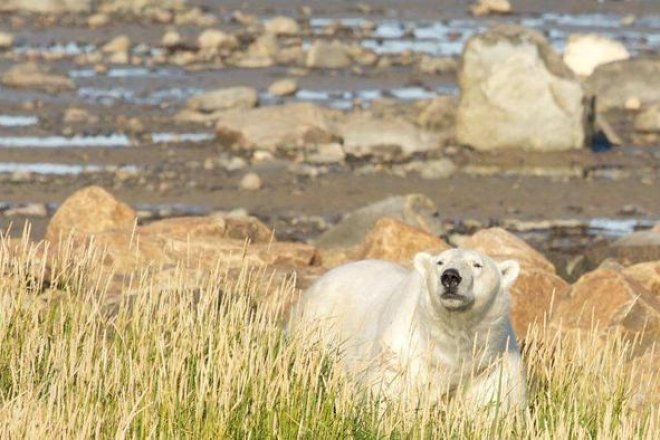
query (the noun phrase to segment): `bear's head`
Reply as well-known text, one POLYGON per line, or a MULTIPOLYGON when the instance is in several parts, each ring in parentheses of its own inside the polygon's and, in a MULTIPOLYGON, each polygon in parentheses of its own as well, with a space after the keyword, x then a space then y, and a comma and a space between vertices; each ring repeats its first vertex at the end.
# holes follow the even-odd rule
POLYGON ((514 260, 508 260, 498 263, 484 254, 475 250, 465 249, 451 249, 435 256, 425 253, 418 253, 414 258, 414 266, 426 284, 430 303, 438 310, 460 311, 485 309, 491 304, 501 292, 508 291, 517 278, 520 271, 520 265, 514 260))

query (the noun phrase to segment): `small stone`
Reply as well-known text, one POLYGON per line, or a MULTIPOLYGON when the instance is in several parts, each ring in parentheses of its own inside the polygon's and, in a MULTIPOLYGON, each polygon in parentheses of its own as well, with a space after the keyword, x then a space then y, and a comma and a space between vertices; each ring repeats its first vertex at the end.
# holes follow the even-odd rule
POLYGON ((507 0, 480 0, 470 6, 470 10, 474 16, 480 16, 492 14, 506 14, 511 13, 512 9, 510 2, 507 0))
POLYGON ((101 13, 97 13, 92 15, 88 18, 87 23, 90 28, 97 28, 102 27, 108 24, 110 20, 110 17, 106 14, 101 13))
POLYGON ((214 50, 226 48, 232 49, 237 46, 236 38, 222 31, 214 29, 207 29, 198 36, 198 43, 201 50, 214 50))
POLYGON ((10 179, 9 179, 11 183, 23 183, 28 182, 32 180, 33 174, 32 172, 25 170, 16 170, 11 173, 10 179))
POLYGON ((81 108, 72 107, 67 109, 64 114, 63 121, 67 124, 75 124, 79 123, 92 124, 97 123, 99 120, 98 116, 91 114, 88 110, 81 108))
POLYGON ((131 46, 131 42, 128 36, 124 35, 119 35, 121 36, 116 37, 104 45, 101 50, 104 53, 110 53, 108 54, 127 52, 129 51, 131 46))
POLYGON ((624 104, 624 108, 627 110, 636 111, 641 109, 642 104, 639 98, 634 96, 632 97, 627 98, 624 104))
POLYGON ((313 42, 307 53, 306 62, 306 66, 312 68, 320 68, 335 69, 348 67, 351 63, 351 61, 348 48, 342 43, 338 41, 327 42, 322 40, 318 40, 313 42))
POLYGON ((455 173, 457 168, 453 161, 447 158, 441 158, 443 159, 412 162, 406 167, 406 171, 416 171, 424 179, 432 180, 439 179, 444 179, 450 177, 455 173))
POLYGON ((298 89, 298 86, 296 81, 292 79, 282 79, 274 82, 269 86, 268 91, 271 95, 280 96, 289 96, 295 94, 298 89))
POLYGON ((277 16, 268 20, 264 23, 264 27, 266 32, 277 35, 294 35, 299 33, 300 29, 299 25, 293 18, 285 16, 277 16))
POLYGON ((39 203, 32 203, 22 206, 18 207, 7 210, 3 213, 7 217, 34 217, 43 218, 48 216, 48 210, 45 204, 39 203))
POLYGON ((167 48, 175 47, 181 43, 182 39, 181 35, 177 31, 173 30, 168 30, 163 36, 161 40, 161 45, 167 48))
POLYGON ((251 191, 256 191, 262 188, 262 183, 261 179, 258 174, 250 172, 250 173, 245 174, 241 180, 240 184, 240 188, 244 190, 251 191))
POLYGON ((258 101, 258 94, 255 88, 239 86, 219 89, 193 96, 187 101, 187 108, 205 113, 212 113, 216 111, 220 111, 232 109, 246 109, 255 107, 258 101))
POLYGON ((0 32, 0 49, 8 49, 12 47, 14 43, 14 37, 11 33, 0 32))

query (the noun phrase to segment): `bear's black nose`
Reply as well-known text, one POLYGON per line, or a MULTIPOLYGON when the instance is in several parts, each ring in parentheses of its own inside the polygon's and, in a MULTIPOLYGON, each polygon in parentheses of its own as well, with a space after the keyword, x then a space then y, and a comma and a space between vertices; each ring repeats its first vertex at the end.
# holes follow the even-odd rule
POLYGON ((456 269, 447 269, 442 273, 441 278, 441 282, 444 287, 449 288, 454 288, 458 286, 462 280, 462 279, 459 273, 456 269))

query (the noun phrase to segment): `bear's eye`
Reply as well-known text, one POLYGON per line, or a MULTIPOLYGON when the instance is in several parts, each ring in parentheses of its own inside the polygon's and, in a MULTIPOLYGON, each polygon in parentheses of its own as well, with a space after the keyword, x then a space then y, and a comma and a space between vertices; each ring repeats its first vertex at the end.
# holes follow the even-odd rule
POLYGON ((477 262, 475 262, 474 264, 473 262, 473 267, 477 268, 481 268, 483 267, 482 264, 481 264, 477 262))
POLYGON ((440 266, 444 264, 444 262, 442 261, 438 261, 437 264, 438 265, 440 266))

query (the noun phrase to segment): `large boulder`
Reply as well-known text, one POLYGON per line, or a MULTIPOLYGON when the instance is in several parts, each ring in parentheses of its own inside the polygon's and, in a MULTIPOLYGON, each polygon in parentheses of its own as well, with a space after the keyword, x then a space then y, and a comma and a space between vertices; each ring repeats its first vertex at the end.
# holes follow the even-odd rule
POLYGON ((43 90, 49 92, 56 92, 70 90, 75 90, 75 83, 67 76, 51 72, 34 63, 26 63, 13 66, 5 71, 0 80, 2 84, 8 87, 21 88, 30 88, 43 90))
POLYGON ((437 236, 426 231, 409 225, 400 220, 389 218, 383 218, 377 221, 364 240, 359 255, 360 259, 378 259, 390 261, 404 265, 409 266, 415 254, 422 251, 437 253, 450 249, 450 246, 437 236))
POLYGON ((625 46, 621 43, 598 34, 574 34, 569 36, 563 56, 564 61, 576 74, 586 76, 591 75, 596 67, 610 62, 624 60, 631 57, 625 46))
POLYGON ((474 234, 461 244, 464 247, 476 249, 496 259, 514 259, 518 261, 523 269, 528 269, 541 270, 555 274, 555 267, 547 258, 533 248, 523 240, 511 233, 501 228, 495 227, 481 230, 474 234))
POLYGON ((246 109, 255 107, 258 102, 258 95, 257 90, 251 87, 239 86, 219 89, 193 96, 187 101, 187 108, 204 113, 212 113, 224 111, 232 109, 246 109))
POLYGON ((529 325, 535 322, 540 323, 552 316, 552 306, 566 296, 569 286, 565 281, 556 274, 554 265, 545 257, 521 239, 501 228, 489 228, 477 232, 462 243, 462 247, 473 248, 485 253, 498 261, 509 259, 516 259, 521 264, 521 271, 518 279, 511 289, 512 305, 512 321, 518 337, 525 337, 529 325))
POLYGON ((559 304, 554 319, 565 325, 589 329, 595 324, 605 328, 614 326, 619 327, 631 335, 644 331, 648 341, 657 341, 660 336, 660 299, 652 294, 641 284, 614 265, 607 265, 584 275, 573 285, 568 294, 568 298, 559 304))
POLYGON ((57 243, 62 239, 66 239, 70 234, 88 236, 111 230, 132 230, 135 225, 137 216, 135 211, 128 205, 118 200, 111 194, 99 186, 91 186, 81 189, 73 194, 62 203, 53 216, 48 225, 45 238, 52 243, 57 243))
POLYGON ((409 194, 401 196, 396 196, 371 204, 350 213, 336 225, 321 235, 316 242, 317 246, 324 248, 350 248, 360 245, 367 234, 381 218, 386 217, 398 220, 406 224, 438 236, 442 231, 441 221, 436 217, 438 209, 434 202, 424 195, 418 194, 409 194))
POLYGON ((624 266, 627 266, 644 262, 660 260, 660 231, 646 230, 634 232, 622 237, 611 243, 605 243, 593 247, 585 252, 585 265, 588 269, 597 267, 604 261, 609 259, 616 261, 624 266))
POLYGON ((470 38, 464 49, 458 77, 461 94, 457 115, 456 136, 459 143, 468 145, 480 150, 492 150, 514 148, 541 151, 556 151, 583 148, 586 138, 584 97, 582 86, 541 34, 523 28, 511 26, 501 26, 470 38))
POLYGON ((216 127, 217 136, 221 144, 239 147, 245 149, 264 149, 271 150, 297 148, 309 143, 325 143, 333 141, 331 118, 335 111, 323 108, 310 103, 293 103, 280 106, 271 106, 242 111, 228 111, 218 115, 216 127))
POLYGON ((587 80, 585 86, 589 94, 596 96, 596 106, 599 111, 604 111, 610 109, 624 109, 629 99, 635 99, 642 105, 648 105, 653 103, 660 102, 660 57, 653 58, 638 58, 614 62, 597 67, 587 80))

